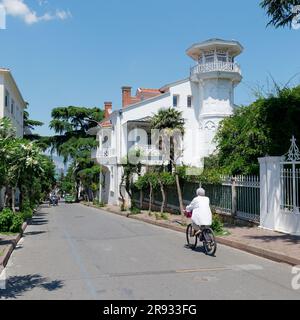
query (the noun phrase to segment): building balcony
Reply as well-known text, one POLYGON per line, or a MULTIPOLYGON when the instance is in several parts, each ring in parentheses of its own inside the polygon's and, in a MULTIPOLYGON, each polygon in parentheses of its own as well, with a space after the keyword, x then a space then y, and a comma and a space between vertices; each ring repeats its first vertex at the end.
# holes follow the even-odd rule
POLYGON ((93 150, 91 154, 92 159, 102 165, 109 165, 116 164, 117 162, 117 157, 116 150, 111 148, 107 148, 99 149, 100 148, 93 150))
POLYGON ((198 64, 191 68, 191 77, 200 77, 205 76, 206 73, 217 72, 235 73, 236 74, 241 75, 241 70, 240 66, 236 63, 232 62, 225 62, 217 61, 217 62, 198 64))
POLYGON ((140 156, 139 161, 144 165, 162 165, 163 163, 163 158, 160 151, 154 146, 150 145, 136 145, 133 150, 140 151, 140 156))

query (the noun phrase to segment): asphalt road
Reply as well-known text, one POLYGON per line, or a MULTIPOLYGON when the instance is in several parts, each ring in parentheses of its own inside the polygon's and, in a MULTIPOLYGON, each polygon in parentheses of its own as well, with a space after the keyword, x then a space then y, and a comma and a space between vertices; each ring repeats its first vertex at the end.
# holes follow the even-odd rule
POLYGON ((80 205, 68 205, 62 204, 56 208, 44 207, 27 229, 23 239, 13 254, 6 269, 7 290, 0 290, 1 299, 122 299, 168 299, 283 299, 300 299, 300 290, 293 290, 291 283, 294 276, 290 266, 273 262, 247 253, 219 245, 216 258, 205 256, 201 249, 193 251, 185 247, 185 235, 175 232, 80 205))

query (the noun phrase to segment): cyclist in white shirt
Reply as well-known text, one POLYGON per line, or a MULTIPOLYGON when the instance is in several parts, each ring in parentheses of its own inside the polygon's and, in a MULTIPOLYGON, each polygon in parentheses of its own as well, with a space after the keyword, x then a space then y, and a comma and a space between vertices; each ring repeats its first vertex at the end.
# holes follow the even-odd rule
POLYGON ((212 224, 212 213, 210 207, 210 200, 209 198, 205 196, 205 191, 202 187, 197 190, 197 197, 193 199, 191 203, 186 209, 188 212, 192 212, 192 222, 193 228, 195 231, 195 235, 198 235, 201 231, 201 227, 204 226, 211 226, 212 224))

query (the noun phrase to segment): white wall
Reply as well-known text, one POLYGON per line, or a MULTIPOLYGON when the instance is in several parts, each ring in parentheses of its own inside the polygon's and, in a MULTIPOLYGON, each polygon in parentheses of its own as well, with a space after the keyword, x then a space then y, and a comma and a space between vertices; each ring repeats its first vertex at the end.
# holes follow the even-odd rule
POLYGON ((1 74, 0 75, 0 117, 7 117, 11 119, 14 126, 15 126, 18 138, 23 136, 23 119, 25 104, 16 87, 10 76, 6 72, 1 74), (10 99, 8 107, 5 107, 5 95, 6 89, 9 93, 10 99), (12 115, 11 111, 11 105, 12 99, 14 102, 14 111, 12 115))
POLYGON ((3 118, 4 116, 4 97, 5 99, 4 92, 4 78, 2 74, 0 74, 0 118, 3 118))
POLYGON ((281 165, 282 157, 267 157, 259 159, 260 167, 260 191, 261 189, 260 197, 261 201, 260 214, 260 227, 266 229, 296 235, 300 235, 300 215, 292 212, 287 212, 280 208, 282 203, 281 194, 281 183, 280 179, 281 171, 281 165))

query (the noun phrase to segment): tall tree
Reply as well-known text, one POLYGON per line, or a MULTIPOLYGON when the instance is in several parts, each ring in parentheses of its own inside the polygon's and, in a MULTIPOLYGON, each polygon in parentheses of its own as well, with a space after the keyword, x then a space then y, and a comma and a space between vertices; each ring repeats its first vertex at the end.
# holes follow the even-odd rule
POLYGON ((281 27, 287 27, 285 26, 291 27, 292 25, 293 19, 297 17, 297 12, 294 10, 295 6, 300 5, 300 0, 263 0, 260 4, 261 7, 266 10, 267 15, 270 17, 270 21, 268 22, 268 26, 271 25, 275 26, 276 28, 281 27))
POLYGON ((176 183, 179 202, 181 214, 184 218, 184 207, 181 187, 180 184, 180 180, 177 168, 179 158, 182 154, 182 150, 181 141, 173 137, 178 137, 178 132, 181 139, 184 133, 184 129, 185 121, 181 112, 171 107, 167 109, 162 109, 158 111, 158 113, 154 115, 152 119, 151 124, 152 129, 157 129, 163 132, 164 140, 165 140, 163 144, 166 146, 166 150, 161 150, 168 155, 172 170, 175 175, 175 179, 176 183))
POLYGON ((56 151, 58 155, 63 157, 65 162, 70 160, 72 163, 72 170, 76 188, 76 196, 78 201, 81 186, 83 186, 83 181, 87 177, 83 174, 85 169, 90 169, 89 174, 92 172, 94 173, 93 181, 98 180, 99 176, 97 169, 98 166, 91 159, 91 152, 97 145, 96 137, 91 136, 87 133, 89 129, 96 126, 104 117, 104 112, 97 108, 89 108, 69 106, 69 107, 54 108, 52 112, 52 120, 49 127, 55 131, 56 135, 50 139, 52 151, 56 151))

